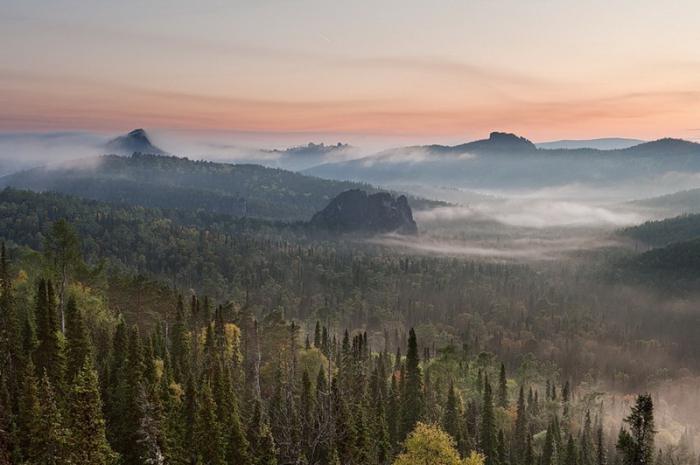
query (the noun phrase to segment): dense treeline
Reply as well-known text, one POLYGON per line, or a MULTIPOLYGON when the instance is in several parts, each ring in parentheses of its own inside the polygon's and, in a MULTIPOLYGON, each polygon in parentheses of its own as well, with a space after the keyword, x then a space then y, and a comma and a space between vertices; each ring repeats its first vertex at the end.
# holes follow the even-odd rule
POLYGON ((173 321, 163 320, 146 335, 119 315, 94 316, 92 308, 78 306, 80 288, 67 286, 66 269, 80 266, 76 238, 68 224, 58 222, 46 239, 41 276, 27 284, 17 269, 10 266, 4 245, 0 254, 0 362, 0 463, 15 464, 323 464, 383 464, 438 463, 481 465, 579 465, 677 463, 678 456, 655 455, 652 397, 639 395, 618 434, 610 434, 604 425, 602 405, 585 398, 577 399, 571 383, 539 383, 508 378, 505 365, 492 356, 450 346, 436 354, 425 346, 422 355, 415 330, 410 329, 403 352, 371 347, 366 331, 337 333, 318 321, 310 332, 274 311, 257 320, 248 307, 215 306, 208 298, 177 299, 173 321))
POLYGON ((638 226, 626 228, 620 232, 623 236, 627 236, 648 246, 657 247, 662 247, 674 243, 688 241, 700 237, 700 215, 696 214, 687 214, 672 218, 655 221, 648 221, 638 226))
POLYGON ((40 250, 55 221, 65 217, 80 233, 80 249, 90 269, 74 271, 83 283, 104 289, 111 306, 148 330, 157 319, 173 316, 174 289, 189 289, 238 308, 245 306, 258 317, 282 308, 285 317, 309 325, 318 319, 331 328, 362 328, 374 347, 383 347, 387 340, 391 351, 402 343, 409 327, 415 327, 423 344, 431 348, 466 343, 472 352, 486 351, 495 353, 513 370, 531 357, 538 361, 550 360, 574 383, 587 378, 631 390, 700 367, 700 351, 695 334, 696 314, 691 300, 680 304, 621 286, 616 289, 589 278, 590 271, 566 263, 535 266, 467 261, 447 258, 404 256, 393 251, 352 241, 320 241, 307 237, 303 228, 214 214, 124 206, 82 200, 60 195, 7 190, 0 192, 0 229, 2 237, 22 246, 40 250), (150 276, 168 284, 165 288, 149 280, 150 276))

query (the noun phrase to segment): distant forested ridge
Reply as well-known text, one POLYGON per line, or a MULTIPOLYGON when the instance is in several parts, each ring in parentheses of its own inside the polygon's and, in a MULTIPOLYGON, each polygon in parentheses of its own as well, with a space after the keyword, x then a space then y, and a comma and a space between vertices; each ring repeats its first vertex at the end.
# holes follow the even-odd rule
MULTIPOLYGON (((340 192, 358 187, 374 193, 378 190, 368 185, 342 181, 325 180, 288 171, 247 164, 232 164, 197 161, 177 157, 136 153, 129 157, 108 155, 24 171, 0 178, 0 187, 11 187, 41 191, 53 191, 103 201, 160 208, 202 210, 236 216, 281 220, 307 220, 340 192)), ((410 198, 413 208, 424 208, 441 204, 416 198, 410 198)))

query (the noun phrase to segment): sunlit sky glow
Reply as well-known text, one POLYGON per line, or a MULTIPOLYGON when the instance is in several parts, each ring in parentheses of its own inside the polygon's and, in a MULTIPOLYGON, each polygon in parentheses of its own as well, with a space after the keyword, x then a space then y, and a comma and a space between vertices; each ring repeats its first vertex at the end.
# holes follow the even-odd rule
POLYGON ((279 134, 302 133, 312 138, 358 136, 452 142, 480 137, 492 130, 512 131, 536 140, 617 136, 651 139, 666 136, 698 139, 700 131, 700 2, 618 1, 470 0, 429 2, 421 0, 333 2, 308 0, 95 2, 75 1, 0 0, 0 132, 79 130, 118 132, 138 127, 177 131, 279 134))

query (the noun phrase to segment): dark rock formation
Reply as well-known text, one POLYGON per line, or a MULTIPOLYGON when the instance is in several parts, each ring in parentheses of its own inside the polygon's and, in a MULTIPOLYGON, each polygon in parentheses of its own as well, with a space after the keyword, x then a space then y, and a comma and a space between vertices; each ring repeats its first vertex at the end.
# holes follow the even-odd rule
POLYGON ((152 144, 144 129, 135 129, 127 134, 113 139, 107 142, 104 147, 109 153, 120 155, 130 155, 137 152, 139 153, 161 155, 166 154, 166 152, 152 144))
POLYGON ((314 215, 310 223, 312 227, 337 233, 355 232, 366 233, 382 233, 395 232, 403 234, 417 234, 417 227, 412 215, 411 209, 405 196, 394 197, 390 194, 385 192, 368 195, 365 191, 355 189, 343 192, 334 198, 325 208, 314 215))

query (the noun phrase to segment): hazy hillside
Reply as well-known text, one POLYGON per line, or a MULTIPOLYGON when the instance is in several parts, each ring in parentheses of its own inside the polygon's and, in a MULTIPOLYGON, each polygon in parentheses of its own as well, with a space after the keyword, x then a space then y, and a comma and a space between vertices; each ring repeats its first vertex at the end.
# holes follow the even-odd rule
POLYGON ((511 134, 493 133, 488 139, 452 146, 432 145, 397 148, 359 159, 325 164, 309 169, 306 173, 329 178, 356 180, 384 185, 420 183, 449 187, 485 189, 534 189, 571 184, 618 187, 627 183, 633 188, 642 182, 654 184, 657 177, 674 172, 694 173, 700 171, 700 144, 674 139, 664 139, 615 150, 600 150, 588 148, 570 149, 548 149, 538 148, 528 140, 511 134))
POLYGON ((690 189, 681 191, 671 194, 631 202, 632 205, 654 209, 661 209, 670 211, 674 211, 678 213, 696 213, 700 212, 700 189, 690 189))
MULTIPOLYGON (((42 191, 55 191, 92 199, 153 207, 199 209, 238 216, 286 220, 307 220, 340 192, 354 188, 377 191, 372 187, 355 183, 325 180, 278 169, 266 168, 258 165, 217 163, 166 156, 135 154, 129 157, 110 155, 29 170, 0 178, 0 187, 11 187, 42 191)), ((435 204, 412 198, 411 203, 417 207, 435 204)))
POLYGON ((673 218, 656 221, 650 221, 638 226, 622 229, 621 234, 653 247, 662 247, 677 242, 692 240, 700 237, 700 215, 684 215, 673 218))

